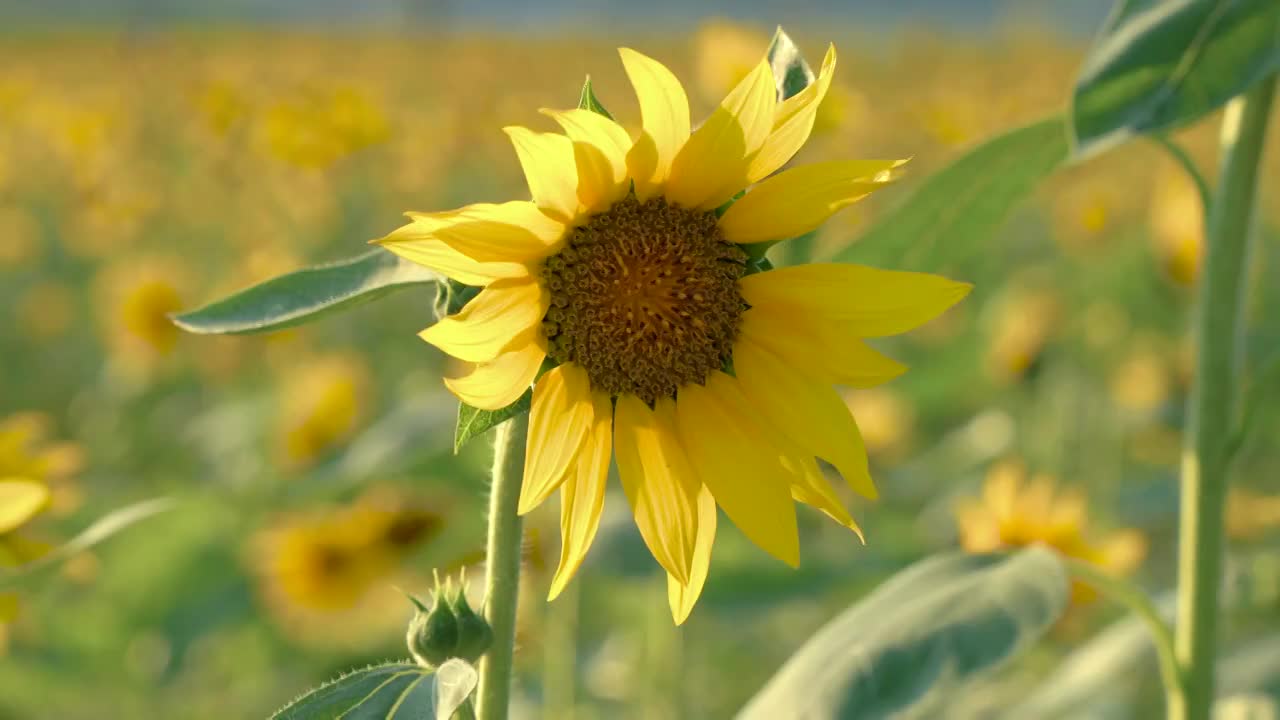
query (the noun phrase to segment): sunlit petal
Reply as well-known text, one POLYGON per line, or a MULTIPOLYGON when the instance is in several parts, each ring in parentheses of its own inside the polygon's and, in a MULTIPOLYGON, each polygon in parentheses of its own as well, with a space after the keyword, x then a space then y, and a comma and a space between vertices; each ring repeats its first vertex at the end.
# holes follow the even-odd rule
POLYGON ((540 504, 563 483, 569 470, 573 467, 592 427, 595 416, 595 407, 586 372, 574 363, 565 363, 547 372, 535 385, 530 415, 524 474, 518 511, 522 516, 540 504))
POLYGON ((596 534, 603 507, 610 456, 612 421, 612 402, 604 393, 593 393, 591 429, 574 466, 569 470, 565 481, 561 488, 561 522, 562 544, 559 564, 550 586, 548 600, 554 600, 573 577, 583 560, 596 534))
POLYGON ((457 314, 443 318, 420 334, 421 338, 456 358, 471 362, 487 362, 493 360, 506 349, 519 343, 528 341, 545 314, 548 306, 548 297, 541 285, 531 279, 495 281, 464 306, 457 314))
POLYGON ((510 349, 488 362, 473 365, 466 374, 456 378, 445 378, 444 382, 450 391, 466 404, 483 410, 496 410, 504 408, 514 402, 530 388, 546 355, 544 344, 536 334, 525 346, 510 349))

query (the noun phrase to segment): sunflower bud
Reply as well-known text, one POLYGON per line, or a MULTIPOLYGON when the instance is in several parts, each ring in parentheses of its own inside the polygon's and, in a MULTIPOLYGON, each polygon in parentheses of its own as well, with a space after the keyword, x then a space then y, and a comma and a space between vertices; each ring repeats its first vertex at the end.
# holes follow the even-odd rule
POLYGON ((462 584, 453 600, 453 612, 457 622, 458 638, 455 657, 474 663, 489 649, 493 640, 493 633, 488 623, 471 609, 466 598, 466 585, 462 584))
POLYGON ((426 667, 437 667, 447 660, 455 656, 459 636, 457 619, 443 592, 437 587, 434 605, 429 609, 414 597, 409 596, 417 610, 407 629, 406 639, 409 650, 418 663, 426 667))

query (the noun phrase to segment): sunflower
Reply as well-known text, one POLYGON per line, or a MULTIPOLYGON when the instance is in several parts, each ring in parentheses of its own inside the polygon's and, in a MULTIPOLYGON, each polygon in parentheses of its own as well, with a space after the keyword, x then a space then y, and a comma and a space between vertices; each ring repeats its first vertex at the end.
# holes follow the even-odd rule
MULTIPOLYGON (((1121 575, 1131 573, 1146 555, 1146 538, 1136 530, 1116 530, 1100 542, 1093 541, 1088 534, 1087 498, 1077 488, 1059 488, 1053 478, 1039 474, 1028 479, 1025 466, 1017 460, 1006 460, 993 466, 987 475, 981 498, 965 498, 955 507, 961 545, 968 552, 980 553, 1043 544, 1065 556, 1093 564, 1109 572, 1121 575)), ((1077 604, 1090 602, 1097 594, 1090 586, 1078 581, 1072 584, 1072 600, 1077 604)))
POLYGON ((641 534, 667 575, 671 608, 677 624, 688 616, 706 579, 719 508, 757 545, 793 567, 799 564, 799 543, 793 499, 816 507, 856 533, 857 526, 814 459, 830 461, 857 493, 876 497, 858 428, 834 385, 873 386, 900 375, 905 367, 873 350, 862 338, 900 334, 940 314, 967 294, 969 285, 934 276, 842 264, 817 264, 762 271, 743 246, 795 237, 819 227, 833 213, 884 185, 902 161, 831 161, 779 171, 806 141, 837 62, 831 47, 812 86, 780 103, 768 59, 760 61, 696 130, 691 131, 686 93, 671 71, 655 60, 624 47, 620 58, 639 99, 642 126, 632 133, 608 117, 583 109, 542 111, 564 128, 564 135, 507 127, 533 200, 471 205, 453 211, 409 214, 411 222, 375 243, 463 283, 485 288, 460 311, 422 332, 423 339, 470 366, 465 374, 444 381, 463 402, 480 409, 503 409, 534 385, 519 513, 526 514, 560 489, 563 550, 549 593, 553 599, 576 572, 597 530, 612 456, 641 534))

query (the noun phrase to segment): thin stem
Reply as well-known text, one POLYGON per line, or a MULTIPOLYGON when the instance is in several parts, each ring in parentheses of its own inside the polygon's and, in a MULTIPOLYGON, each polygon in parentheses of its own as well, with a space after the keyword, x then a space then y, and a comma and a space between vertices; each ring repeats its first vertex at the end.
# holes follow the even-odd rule
POLYGON ((521 519, 517 511, 522 480, 527 430, 527 416, 520 415, 500 425, 496 432, 487 542, 484 616, 494 632, 493 646, 480 661, 477 695, 477 720, 503 720, 507 718, 511 686, 522 540, 521 519))
POLYGON ((1221 133, 1222 160, 1220 180, 1209 211, 1203 281, 1196 319, 1197 364, 1187 410, 1188 422, 1181 467, 1178 603, 1175 630, 1175 652, 1183 682, 1183 693, 1170 699, 1169 717, 1175 720, 1208 720, 1213 699, 1218 617, 1218 593, 1221 582, 1224 547, 1224 514, 1231 446, 1237 424, 1243 352, 1243 313, 1251 227, 1259 162, 1263 152, 1268 116, 1274 92, 1274 78, 1267 78, 1227 106, 1221 133))
POLYGON ((1092 564, 1064 556, 1063 560, 1071 575, 1093 587, 1111 599, 1126 606, 1147 625, 1156 653, 1162 681, 1169 699, 1182 693, 1182 683, 1175 655, 1173 637, 1169 627, 1147 595, 1132 584, 1108 574, 1092 564))
POLYGON ((1206 209, 1210 207, 1211 199, 1211 190, 1204 176, 1195 162, 1181 145, 1167 136, 1158 134, 1150 136, 1152 140, 1165 149, 1186 173, 1195 185, 1201 200, 1201 206, 1206 209))

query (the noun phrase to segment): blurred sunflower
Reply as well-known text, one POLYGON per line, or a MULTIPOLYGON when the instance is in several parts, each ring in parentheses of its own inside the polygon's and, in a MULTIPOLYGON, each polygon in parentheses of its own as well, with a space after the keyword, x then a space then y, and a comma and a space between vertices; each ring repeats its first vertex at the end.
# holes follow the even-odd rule
MULTIPOLYGON (((78 447, 68 443, 46 443, 49 419, 35 414, 18 414, 0 421, 0 568, 15 568, 37 559, 50 549, 48 545, 24 533, 25 527, 41 513, 50 510, 60 514, 73 510, 79 505, 79 495, 69 481, 69 476, 78 470, 81 463, 81 453, 78 447)), ((0 647, 6 638, 5 624, 11 621, 18 611, 18 596, 12 593, 0 593, 0 647)))
POLYGON ((990 321, 990 336, 986 359, 987 372, 996 382, 1007 383, 1017 382, 1033 370, 1057 327, 1061 313, 1061 304, 1056 293, 1047 289, 1027 286, 1010 292, 995 305, 990 321))
POLYGON ((117 359, 130 370, 150 371, 174 350, 181 331, 169 318, 170 314, 181 310, 185 304, 178 288, 186 286, 186 272, 179 263, 168 258, 136 257, 105 268, 97 281, 100 299, 101 323, 107 344, 117 359))
MULTIPOLYGON (((1136 529, 1113 532, 1099 545, 1088 538, 1087 498, 1077 488, 1057 489, 1054 479, 1043 475, 1034 476, 1028 481, 1025 467, 1020 461, 1006 460, 992 467, 985 481, 981 498, 965 498, 955 507, 961 546, 968 552, 981 553, 1044 544, 1065 556, 1094 564, 1109 572, 1121 575, 1131 573, 1146 555, 1146 539, 1136 529)), ((1094 599, 1097 593, 1084 583, 1074 582, 1072 588, 1072 602, 1085 603, 1094 599)))
POLYGON ((619 51, 640 102, 642 127, 634 137, 612 119, 586 110, 543 111, 565 128, 565 135, 507 127, 534 199, 409 215, 413 221, 378 241, 393 252, 484 290, 458 313, 423 331, 422 338, 472 366, 467 374, 444 381, 464 403, 492 410, 511 404, 535 381, 520 509, 524 515, 561 489, 562 553, 549 595, 556 597, 578 568, 598 528, 610 456, 615 452, 621 480, 643 538, 668 577, 670 606, 677 624, 687 617, 706 580, 718 506, 760 547, 793 567, 799 563, 799 540, 792 498, 814 506, 856 532, 856 525, 815 462, 815 455, 831 462, 858 493, 876 497, 858 427, 833 385, 871 386, 896 377, 906 368, 874 350, 861 339, 902 333, 939 315, 966 295, 970 286, 936 276, 838 264, 813 264, 757 273, 744 246, 795 237, 818 227, 832 214, 884 185, 902 161, 832 161, 776 172, 803 146, 832 78, 837 56, 831 47, 813 85, 780 103, 768 59, 760 60, 700 127, 691 132, 686 92, 666 66, 630 49, 619 51))
POLYGON ((362 360, 356 356, 336 354, 313 359, 291 370, 282 385, 279 417, 280 459, 285 468, 296 470, 309 466, 349 438, 365 416, 368 399, 368 372, 362 360))
POLYGON ((1280 527, 1280 495, 1269 495, 1243 487, 1231 487, 1228 491, 1226 514, 1226 525, 1228 536, 1236 540, 1258 540, 1269 532, 1280 527))
POLYGON ((1158 176, 1155 189, 1151 196, 1150 219, 1152 238, 1157 257, 1165 274, 1176 283, 1184 287, 1193 286, 1199 274, 1204 241, 1205 221, 1201 199, 1193 182, 1182 172, 1166 172, 1158 176))
POLYGON ((250 562, 259 580, 262 597, 276 620, 287 626, 305 631, 298 634, 314 641, 345 640, 348 631, 358 634, 371 623, 389 616, 394 624, 403 623, 404 598, 391 586, 406 557, 439 535, 446 521, 441 511, 406 502, 402 496, 376 488, 346 507, 284 517, 254 536, 249 545, 250 562), (342 617, 361 628, 343 628, 342 617))

